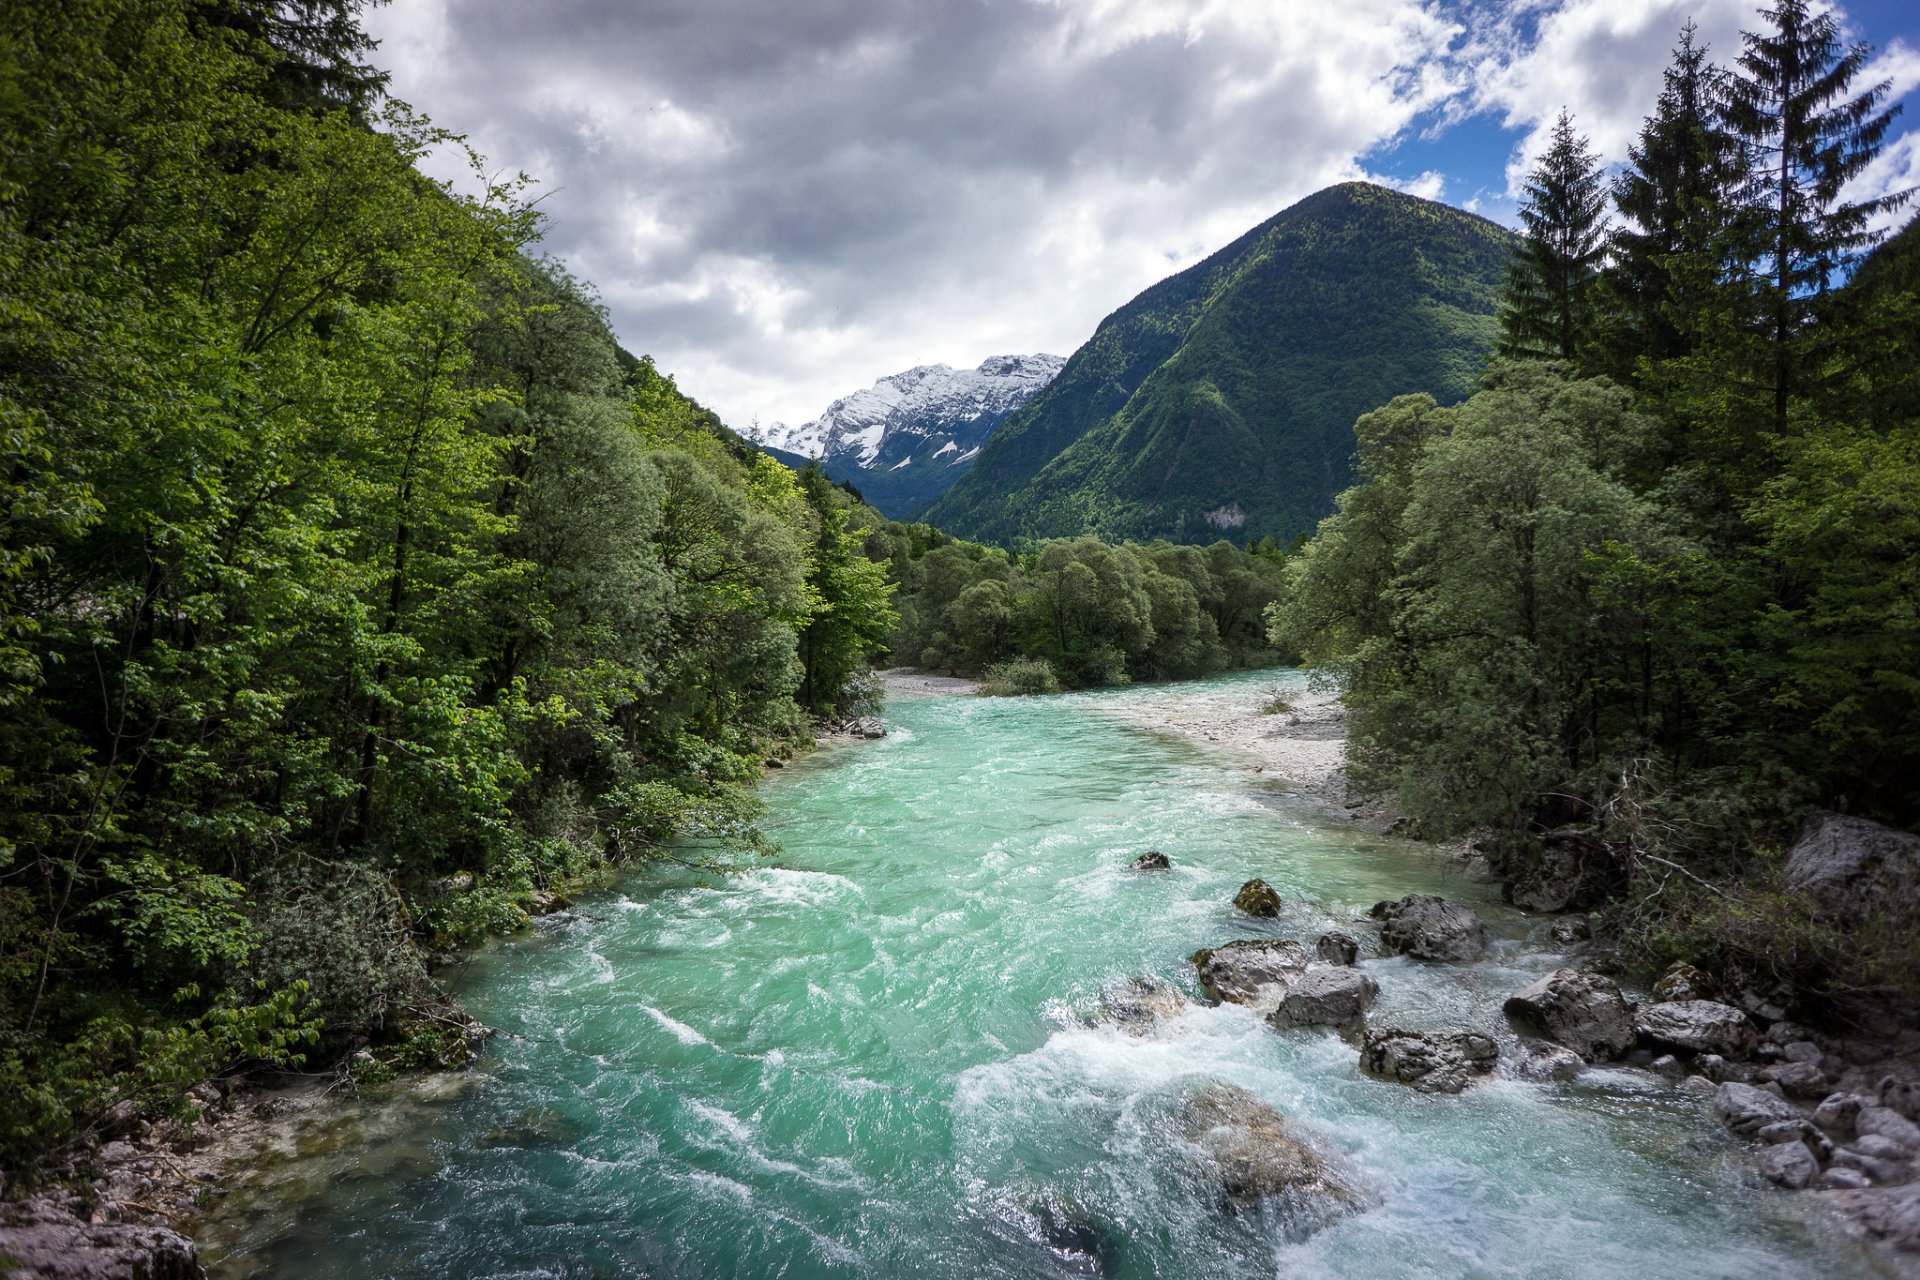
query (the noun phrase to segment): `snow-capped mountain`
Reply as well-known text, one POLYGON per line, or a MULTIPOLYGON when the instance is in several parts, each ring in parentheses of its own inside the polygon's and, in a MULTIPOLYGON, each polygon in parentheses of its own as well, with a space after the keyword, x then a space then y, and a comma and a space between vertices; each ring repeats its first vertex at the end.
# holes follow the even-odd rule
POLYGON ((992 357, 972 370, 957 370, 944 364, 917 367, 879 380, 873 386, 835 401, 817 420, 796 426, 765 424, 748 434, 760 445, 819 460, 827 475, 853 484, 870 503, 892 518, 907 518, 945 491, 964 472, 990 434, 1017 409, 1054 379, 1065 362, 1061 356, 1039 354, 992 357))

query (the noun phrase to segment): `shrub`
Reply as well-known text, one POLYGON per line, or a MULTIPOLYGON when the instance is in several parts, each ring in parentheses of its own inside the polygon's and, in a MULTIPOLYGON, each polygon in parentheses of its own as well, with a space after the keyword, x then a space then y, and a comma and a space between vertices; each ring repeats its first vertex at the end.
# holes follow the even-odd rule
POLYGON ((1052 666, 1044 659, 1018 658, 989 666, 984 673, 981 692, 993 696, 1016 696, 1055 693, 1060 690, 1060 682, 1052 666))
POLYGON ((1260 714, 1265 715, 1278 715, 1292 713, 1296 708, 1292 701, 1283 694, 1275 692, 1261 705, 1260 714))

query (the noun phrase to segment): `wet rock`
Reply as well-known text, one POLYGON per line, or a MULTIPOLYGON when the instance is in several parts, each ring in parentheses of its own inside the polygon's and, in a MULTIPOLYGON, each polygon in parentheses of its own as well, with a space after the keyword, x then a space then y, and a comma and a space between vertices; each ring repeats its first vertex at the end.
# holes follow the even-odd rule
POLYGON ((1671 1054, 1657 1056, 1649 1065, 1649 1069, 1658 1074, 1676 1079, 1680 1078, 1685 1072, 1684 1066, 1677 1057, 1671 1054))
POLYGON ((1758 1161, 1760 1172, 1770 1181, 1787 1189, 1798 1190, 1807 1187, 1820 1175, 1819 1161, 1804 1145, 1794 1142, 1772 1146, 1762 1153, 1758 1161))
POLYGON ((1308 954, 1299 943, 1288 940, 1255 939, 1232 941, 1220 947, 1197 951, 1191 958, 1208 993, 1216 1000, 1241 1004, 1276 1003, 1287 987, 1305 973, 1308 965, 1308 954))
POLYGON ((1814 1111, 1812 1118, 1815 1124, 1828 1131, 1846 1134, 1853 1132, 1857 1117, 1863 1108, 1872 1105, 1871 1100, 1857 1094, 1836 1092, 1827 1096, 1814 1111))
POLYGON ((1357 962, 1359 949, 1357 940, 1343 931, 1333 931, 1321 936, 1315 943, 1315 957, 1328 964, 1350 966, 1357 962))
POLYGON ((1819 812, 1805 821, 1789 853, 1784 875, 1785 890, 1806 895, 1837 920, 1857 923, 1876 916, 1909 921, 1920 919, 1920 836, 1861 818, 1832 812, 1819 812))
POLYGON ((1474 960, 1482 955, 1491 941, 1485 925, 1470 907, 1431 895, 1409 895, 1396 902, 1377 902, 1369 914, 1382 920, 1382 944, 1388 952, 1406 954, 1422 960, 1444 962, 1474 960))
POLYGON ((1477 1078, 1491 1073, 1498 1060, 1498 1046, 1491 1037, 1475 1032, 1422 1033, 1394 1028, 1379 1028, 1366 1031, 1359 1056, 1362 1069, 1372 1075, 1410 1085, 1421 1092, 1460 1093, 1477 1078))
POLYGON ((1119 984, 1106 994, 1097 1020, 1117 1027, 1132 1035, 1146 1036, 1161 1024, 1184 1016, 1189 1003, 1185 995, 1170 983, 1151 977, 1136 977, 1119 984))
POLYGON ((1525 910, 1549 913, 1588 909, 1604 903, 1620 876, 1620 865, 1609 849, 1585 827, 1561 827, 1542 836, 1539 847, 1508 861, 1509 878, 1504 891, 1508 901, 1525 910))
POLYGON ((166 1228, 110 1223, 88 1223, 42 1199, 13 1210, 8 1222, 0 1223, 0 1262, 8 1264, 5 1274, 59 1280, 205 1280, 194 1243, 185 1237, 166 1228))
POLYGON ((1275 1200, 1282 1208, 1311 1219, 1326 1220, 1364 1208, 1369 1198, 1358 1176, 1290 1123, 1280 1111, 1248 1091, 1224 1083, 1206 1086, 1187 1103, 1183 1115, 1187 1137, 1205 1154, 1217 1175, 1223 1196, 1233 1209, 1250 1208, 1275 1200))
POLYGON ((1130 863, 1130 869, 1137 871, 1157 871, 1170 869, 1170 860, 1164 852, 1157 850, 1151 850, 1140 855, 1130 863))
POLYGON ((1555 920, 1550 931, 1550 937, 1555 944, 1564 947, 1591 940, 1593 936, 1590 918, 1583 915, 1571 915, 1555 920))
POLYGON ((1713 1103, 1713 1112, 1722 1124, 1738 1136, 1754 1139, 1765 1126, 1781 1122, 1797 1122, 1803 1120, 1800 1111, 1782 1098, 1754 1086, 1735 1082, 1720 1084, 1713 1103))
POLYGON ((1284 901, 1277 892, 1263 880, 1256 878, 1244 883, 1234 897, 1233 904, 1235 908, 1251 916, 1272 918, 1279 916, 1284 909, 1284 901))
POLYGON ((1789 1062, 1769 1070, 1766 1074, 1768 1079, 1779 1086, 1789 1097, 1812 1101, 1823 1098, 1830 1092, 1831 1083, 1816 1062, 1789 1062))
POLYGON ((878 716, 862 716, 849 721, 846 725, 846 732, 853 736, 871 740, 885 737, 887 732, 884 724, 878 716))
POLYGON ((1879 1135, 1898 1143, 1910 1151, 1920 1151, 1920 1127, 1890 1108, 1879 1106, 1867 1106, 1860 1110, 1854 1120, 1855 1131, 1861 1135, 1879 1135))
POLYGON ((1710 999, 1714 993, 1711 980, 1703 971, 1688 963, 1679 962, 1669 967, 1652 988, 1656 1002, 1673 1002, 1710 999))
POLYGON ((1319 1026, 1350 1028, 1359 1026, 1379 990, 1377 982, 1356 968, 1337 966, 1309 971, 1290 987, 1269 1020, 1278 1029, 1319 1026))
POLYGON ((1755 1032, 1746 1015, 1735 1007, 1717 1002, 1697 999, 1656 1003, 1638 1010, 1636 1023, 1639 1034, 1658 1045, 1691 1053, 1714 1053, 1733 1058, 1742 1058, 1751 1054, 1756 1046, 1755 1032))
POLYGON ((1633 1012, 1616 984, 1608 977, 1562 968, 1522 989, 1503 1004, 1503 1011, 1520 1028, 1567 1047, 1591 1062, 1618 1059, 1634 1045, 1636 1032, 1633 1012))
POLYGON ((1861 1174, 1875 1186, 1897 1186, 1913 1181, 1913 1166, 1902 1160, 1892 1160, 1870 1155, 1854 1147, 1841 1147, 1834 1151, 1832 1158, 1834 1167, 1850 1169, 1861 1174))
POLYGON ((1871 1180, 1864 1174, 1859 1171, 1841 1166, 1835 1166, 1828 1169, 1818 1181, 1819 1188, 1826 1190, 1841 1190, 1865 1188, 1871 1185, 1871 1180))
POLYGON ((1565 1046, 1538 1041, 1522 1041, 1506 1068, 1508 1074, 1517 1079, 1537 1082, 1566 1081, 1577 1077, 1585 1068, 1586 1064, 1578 1054, 1565 1046))
POLYGON ((1829 1202, 1860 1226, 1871 1238, 1904 1252, 1920 1252, 1920 1185, 1909 1185, 1891 1189, 1844 1190, 1830 1193, 1829 1202))
POLYGON ((1784 1043, 1781 1047, 1781 1052, 1786 1061, 1794 1063, 1808 1062, 1818 1064, 1824 1056, 1819 1046, 1811 1041, 1799 1040, 1784 1043))
POLYGON ((1690 1075, 1681 1081, 1680 1087, 1686 1091, 1707 1094, 1713 1094, 1718 1087, 1714 1081, 1703 1075, 1690 1075))

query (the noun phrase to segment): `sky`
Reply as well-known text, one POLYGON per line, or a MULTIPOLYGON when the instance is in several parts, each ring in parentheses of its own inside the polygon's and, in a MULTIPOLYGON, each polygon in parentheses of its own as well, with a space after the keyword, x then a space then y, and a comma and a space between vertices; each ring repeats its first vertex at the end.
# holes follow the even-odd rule
MULTIPOLYGON (((1563 106, 1605 161, 1618 164, 1654 100, 1678 29, 1691 16, 1716 60, 1731 62, 1757 12, 1750 0, 549 0, 395 0, 364 15, 394 96, 465 137, 495 174, 527 173, 548 221, 542 249, 597 288, 618 336, 734 427, 810 421, 835 399, 916 364, 974 365, 991 355, 1074 351, 1109 312, 1299 199, 1337 181, 1368 179, 1513 223, 1518 189, 1563 106)), ((1861 196, 1920 185, 1920 7, 1909 0, 1859 0, 1835 10, 1848 36, 1876 50, 1862 84, 1886 80, 1905 109, 1879 162, 1856 183, 1861 196)), ((448 153, 426 163, 435 176, 458 181, 465 163, 448 153)))

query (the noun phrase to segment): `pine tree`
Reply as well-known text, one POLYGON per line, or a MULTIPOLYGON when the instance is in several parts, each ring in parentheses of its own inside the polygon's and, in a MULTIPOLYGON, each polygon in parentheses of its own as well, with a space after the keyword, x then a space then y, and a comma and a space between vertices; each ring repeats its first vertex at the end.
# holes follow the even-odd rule
POLYGON ((1597 157, 1590 151, 1587 139, 1574 133, 1570 115, 1563 109, 1553 129, 1548 149, 1530 176, 1520 216, 1525 234, 1510 269, 1502 321, 1501 353, 1517 357, 1573 359, 1590 334, 1593 288, 1604 249, 1605 189, 1597 157))
POLYGON ((1656 108, 1629 149, 1629 163, 1613 184, 1613 199, 1624 221, 1611 232, 1612 262, 1604 273, 1611 321, 1605 338, 1612 372, 1631 376, 1639 359, 1664 360, 1687 354, 1692 315, 1706 302, 1697 295, 1717 279, 1731 240, 1736 192, 1745 172, 1745 150, 1723 122, 1727 75, 1707 61, 1708 48, 1695 42, 1696 26, 1689 20, 1682 30, 1656 108))
POLYGON ((1747 33, 1729 95, 1728 118, 1733 130, 1754 150, 1757 161, 1744 195, 1760 235, 1756 267, 1766 269, 1775 429, 1785 428, 1788 405, 1808 353, 1802 349, 1814 303, 1846 266, 1881 237, 1867 226, 1876 214, 1902 206, 1911 192, 1894 193, 1855 203, 1841 200, 1842 189, 1876 157, 1899 106, 1877 111, 1891 89, 1886 80, 1850 97, 1851 86, 1871 54, 1866 44, 1842 45, 1833 13, 1813 13, 1806 0, 1783 0, 1763 14, 1774 30, 1763 34, 1747 33))

